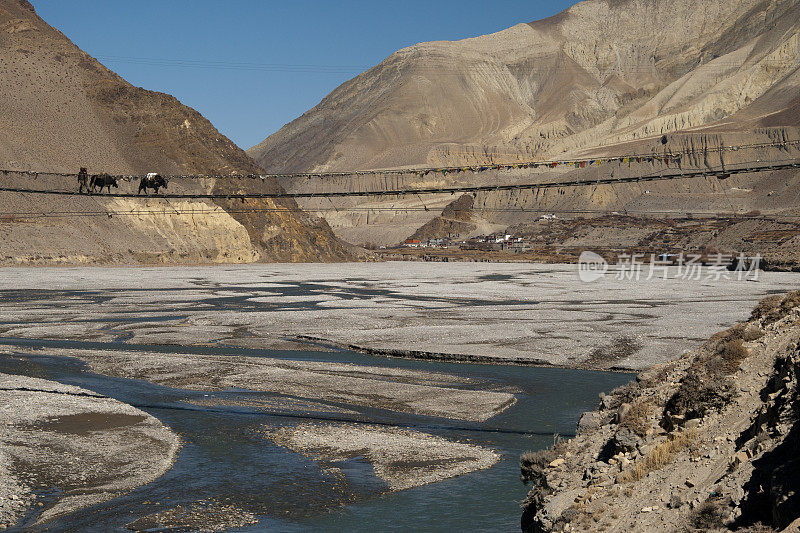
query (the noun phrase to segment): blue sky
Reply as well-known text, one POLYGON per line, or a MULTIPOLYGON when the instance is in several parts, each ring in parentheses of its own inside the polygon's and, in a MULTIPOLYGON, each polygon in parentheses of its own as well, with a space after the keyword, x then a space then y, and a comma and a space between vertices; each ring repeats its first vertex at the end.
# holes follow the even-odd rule
POLYGON ((577 0, 415 0, 393 1, 344 0, 332 1, 286 0, 32 0, 40 16, 82 48, 135 85, 172 94, 207 117, 222 132, 243 148, 250 148, 310 108, 341 83, 376 64, 399 48, 429 40, 455 40, 494 32, 517 24, 548 17, 574 4, 577 0))

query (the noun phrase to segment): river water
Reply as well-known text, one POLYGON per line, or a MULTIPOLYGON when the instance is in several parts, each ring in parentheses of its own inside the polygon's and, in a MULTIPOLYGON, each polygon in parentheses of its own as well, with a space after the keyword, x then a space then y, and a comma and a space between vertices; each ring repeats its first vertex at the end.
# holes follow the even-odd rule
MULTIPOLYGON (((48 357, 46 348, 36 355, 20 352, 13 357, 0 357, 0 372, 33 376, 80 386, 144 409, 178 433, 185 444, 172 470, 154 482, 118 499, 93 507, 32 530, 39 531, 98 531, 121 530, 135 518, 163 509, 207 499, 231 503, 257 515, 259 523, 233 531, 345 531, 406 530, 433 531, 509 531, 517 529, 520 512, 519 503, 528 491, 519 480, 519 454, 552 444, 554 434, 570 436, 581 413, 597 406, 598 394, 625 383, 634 377, 629 374, 528 367, 472 365, 368 357, 350 351, 264 353, 263 357, 288 357, 307 360, 344 362, 444 372, 517 389, 517 404, 484 423, 467 423, 364 409, 355 417, 330 413, 330 419, 394 424, 496 449, 503 459, 490 469, 395 493, 386 493, 383 484, 374 476, 368 463, 355 461, 346 467, 349 485, 345 491, 326 485, 313 462, 256 436, 262 426, 292 425, 303 419, 303 411, 285 411, 279 415, 232 407, 187 407, 186 398, 223 397, 236 391, 210 393, 164 388, 145 381, 103 377, 87 370, 85 365, 63 357, 48 357)), ((26 341, 25 345, 51 346, 51 342, 26 341)), ((255 398, 269 395, 250 392, 255 398)))
MULTIPOLYGON (((766 275, 760 284, 689 284, 666 281, 639 287, 621 283, 578 288, 569 267, 518 265, 410 265, 263 266, 175 269, 8 269, 0 283, 0 343, 9 353, 0 356, 0 372, 44 378, 89 389, 145 410, 179 434, 184 444, 173 468, 159 479, 128 494, 40 526, 22 526, 25 531, 125 531, 128 524, 159 511, 211 501, 252 513, 257 522, 234 531, 518 531, 521 503, 528 490, 519 480, 519 455, 551 445, 555 435, 571 436, 581 413, 596 407, 599 395, 633 379, 633 374, 523 366, 491 366, 376 357, 340 349, 299 349, 296 343, 277 348, 289 331, 338 334, 352 329, 360 342, 374 345, 400 330, 399 340, 424 349, 459 345, 457 352, 548 355, 565 359, 598 346, 623 331, 639 338, 650 361, 669 359, 717 329, 745 317, 758 297, 793 288, 795 275, 766 275), (104 376, 68 353, 93 350, 216 356, 350 364, 458 376, 459 388, 513 392, 517 403, 481 423, 322 399, 312 414, 300 404, 294 409, 291 395, 240 388, 205 391, 159 385, 149 380, 104 376), (489 469, 398 492, 390 492, 368 462, 359 457, 336 464, 346 481, 333 483, 318 462, 277 445, 263 436, 264 429, 291 428, 310 421, 377 425, 409 429, 493 449, 502 459, 489 469), (469 323, 469 335, 459 336, 461 322, 469 323), (508 339, 524 339, 510 346, 508 339)), ((58 487, 38 487, 40 491, 58 495, 58 487)), ((167 525, 147 530, 182 531, 167 525)))

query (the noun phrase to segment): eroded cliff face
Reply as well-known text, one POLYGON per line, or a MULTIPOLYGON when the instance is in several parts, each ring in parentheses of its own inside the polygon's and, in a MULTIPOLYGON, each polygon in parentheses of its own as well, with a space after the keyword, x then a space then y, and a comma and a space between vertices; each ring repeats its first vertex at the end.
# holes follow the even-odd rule
MULTIPOLYGON (((799 175, 794 169, 750 174, 736 174, 722 181, 715 177, 528 190, 485 191, 475 194, 468 220, 462 220, 464 207, 459 205, 460 195, 448 194, 400 197, 309 199, 298 200, 305 209, 326 219, 337 234, 347 241, 359 244, 392 245, 415 235, 445 236, 454 232, 464 237, 504 231, 510 227, 518 234, 525 234, 525 227, 545 224, 539 219, 543 214, 556 213, 559 219, 591 218, 615 212, 658 219, 685 217, 687 213, 700 217, 758 212, 791 222, 786 216, 796 214, 800 193, 799 175), (454 214, 458 214, 458 224, 454 225, 454 214)), ((625 178, 685 170, 734 167, 800 158, 800 131, 796 128, 760 128, 751 132, 704 132, 668 134, 666 146, 659 138, 598 149, 596 157, 609 156, 619 152, 647 154, 684 153, 680 165, 641 161, 605 163, 585 168, 563 165, 555 169, 517 169, 497 171, 393 175, 380 173, 348 177, 283 179, 282 184, 290 192, 352 191, 441 186, 445 187, 579 180, 614 177, 625 178), (767 146, 757 149, 723 151, 723 147, 755 143, 789 143, 782 146, 767 146)), ((741 247, 742 239, 757 238, 758 228, 753 227, 732 240, 723 235, 718 239, 708 239, 708 244, 729 251, 775 251, 788 257, 800 258, 800 240, 787 238, 779 250, 769 247, 741 247)), ((600 232, 595 237, 562 243, 570 246, 603 247, 610 244, 600 232)), ((627 235, 633 246, 637 244, 635 230, 627 235)), ((624 224, 618 230, 625 233, 624 224)))
MULTIPOLYGON (((164 199, 156 196, 136 198, 114 198, 99 194, 66 197, 2 192, 0 199, 0 251, 0 265, 170 264, 208 264, 293 261, 304 262, 345 260, 358 257, 354 248, 337 239, 325 222, 300 211, 294 202, 279 200, 234 200, 164 199)), ((259 178, 213 179, 176 178, 169 181, 168 192, 190 194, 250 192, 269 192, 275 190, 275 184, 259 178)), ((10 173, 1 178, 6 185, 39 189, 71 189, 77 185, 71 179, 48 175, 33 176, 10 173)), ((138 181, 120 180, 117 192, 137 192, 138 181)))
MULTIPOLYGON (((66 37, 39 18, 28 1, 0 0, 0 168, 44 172, 75 172, 87 166, 90 173, 140 174, 151 172, 170 174, 246 175, 264 173, 260 167, 197 112, 171 96, 134 87, 71 43, 66 37)), ((325 222, 301 212, 294 201, 282 201, 278 209, 269 200, 258 204, 259 214, 245 215, 241 206, 185 201, 105 200, 82 198, 52 198, 0 192, 4 216, 0 224, 4 237, 0 247, 3 264, 22 264, 143 262, 150 263, 344 260, 355 257, 351 248, 337 239, 325 222), (118 215, 112 218, 86 215, 100 211, 118 215), (145 214, 134 216, 121 214, 137 209, 145 214)), ((77 189, 77 182, 42 175, 34 181, 30 176, 9 173, 0 179, 7 185, 77 189)), ((253 187, 251 178, 229 179, 230 183, 170 183, 170 191, 181 188, 195 192, 253 187)), ((258 190, 281 190, 272 179, 258 182, 258 190)), ((123 184, 124 188, 136 191, 136 184, 123 184)))

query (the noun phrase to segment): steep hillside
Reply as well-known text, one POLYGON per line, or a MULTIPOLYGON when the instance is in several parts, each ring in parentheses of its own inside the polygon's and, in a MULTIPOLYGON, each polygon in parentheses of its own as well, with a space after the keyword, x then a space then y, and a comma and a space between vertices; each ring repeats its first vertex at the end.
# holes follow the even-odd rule
POLYGON ((524 506, 521 530, 532 532, 567 531, 796 531, 800 523, 800 461, 797 454, 800 443, 800 395, 797 388, 800 365, 799 292, 784 296, 769 296, 754 310, 749 321, 713 336, 701 347, 678 360, 646 370, 635 381, 602 397, 597 411, 583 414, 575 438, 557 443, 554 448, 522 456, 522 480, 534 484, 524 506))
MULTIPOLYGON (((88 167, 90 173, 140 174, 153 171, 168 174, 248 174, 262 172, 258 165, 200 114, 171 96, 134 87, 75 46, 66 37, 39 18, 31 4, 24 0, 0 0, 0 168, 44 172, 76 172, 81 167, 88 167)), ((349 248, 334 237, 325 223, 302 213, 294 201, 260 202, 261 214, 257 217, 244 217, 222 205, 213 218, 194 217, 176 224, 164 210, 136 222, 130 217, 116 221, 107 229, 94 217, 65 216, 34 222, 18 213, 69 211, 87 213, 107 211, 104 200, 83 198, 66 201, 4 193, 0 195, 4 216, 0 229, 5 234, 0 249, 0 261, 7 263, 45 262, 68 262, 80 256, 85 262, 136 261, 147 257, 158 262, 180 261, 178 250, 186 254, 183 261, 229 261, 231 253, 214 243, 214 231, 236 234, 240 230, 251 237, 239 254, 242 260, 330 260, 352 257, 349 248), (102 245, 92 236, 112 231, 113 244, 102 245)), ((251 185, 237 181, 213 184, 219 191, 251 185)), ((208 202, 194 202, 196 210, 216 208, 208 202)), ((73 188, 75 183, 59 182, 60 187, 73 188)), ((280 187, 270 180, 263 187, 280 187)), ((191 189, 198 184, 180 184, 191 189)))
MULTIPOLYGON (((540 159, 694 149, 698 165, 717 165, 727 156, 714 157, 713 147, 798 137, 800 79, 800 4, 793 0, 672 0, 588 0, 548 19, 463 41, 422 43, 399 51, 377 66, 337 88, 317 106, 247 152, 269 171, 327 171, 414 166, 468 165, 490 161, 509 163, 540 159), (664 134, 670 140, 666 147, 657 143, 664 134)), ((405 208, 433 208, 411 217, 405 212, 368 217, 374 227, 367 229, 363 209, 385 209, 390 202, 333 202, 341 211, 325 215, 338 234, 357 243, 374 233, 382 244, 401 241, 435 216, 434 211, 447 204, 444 198, 426 198, 426 203, 410 198, 395 206, 405 208), (357 205, 363 213, 345 211, 357 205)), ((550 179, 532 170, 510 173, 486 173, 481 179, 491 182, 550 179)), ((337 180, 287 180, 282 183, 289 190, 324 189, 337 180)), ((787 154, 779 149, 739 155, 726 160, 778 159, 787 154)), ((374 187, 390 179, 379 174, 349 180, 349 187, 374 187)), ((608 206, 587 198, 569 202, 569 209, 594 209, 608 206)), ((643 163, 632 170, 647 174, 660 169, 643 163)), ((517 199, 533 205, 538 200, 525 191, 517 199)), ((694 196, 709 189, 687 184, 694 196)), ((630 201, 639 188, 619 192, 630 201)), ((404 179, 406 185, 428 184, 410 177, 404 179)), ((300 204, 314 211, 318 203, 302 200, 300 204)), ((488 214, 488 223, 505 224, 488 214)), ((683 209, 682 199, 669 209, 683 209)), ((618 169, 603 168, 604 173, 619 173, 618 169)))

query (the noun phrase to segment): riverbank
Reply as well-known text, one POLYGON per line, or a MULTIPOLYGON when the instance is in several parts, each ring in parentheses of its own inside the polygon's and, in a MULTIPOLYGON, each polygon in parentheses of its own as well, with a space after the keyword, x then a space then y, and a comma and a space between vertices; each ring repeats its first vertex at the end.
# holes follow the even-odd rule
POLYGON ((800 511, 798 503, 800 463, 798 459, 798 371, 800 367, 800 293, 765 298, 753 311, 750 320, 715 335, 699 348, 672 362, 654 366, 640 374, 636 382, 601 397, 599 410, 583 414, 576 437, 543 451, 522 456, 522 480, 534 483, 521 518, 523 531, 643 531, 714 530, 780 531, 792 525, 797 528, 800 511))
POLYGON ((17 375, 0 374, 0 462, 0 530, 15 525, 29 526, 37 525, 119 496, 159 477, 172 466, 180 447, 180 438, 154 417, 140 410, 92 391, 47 380, 17 375), (46 492, 38 490, 45 486, 53 488, 46 492))

